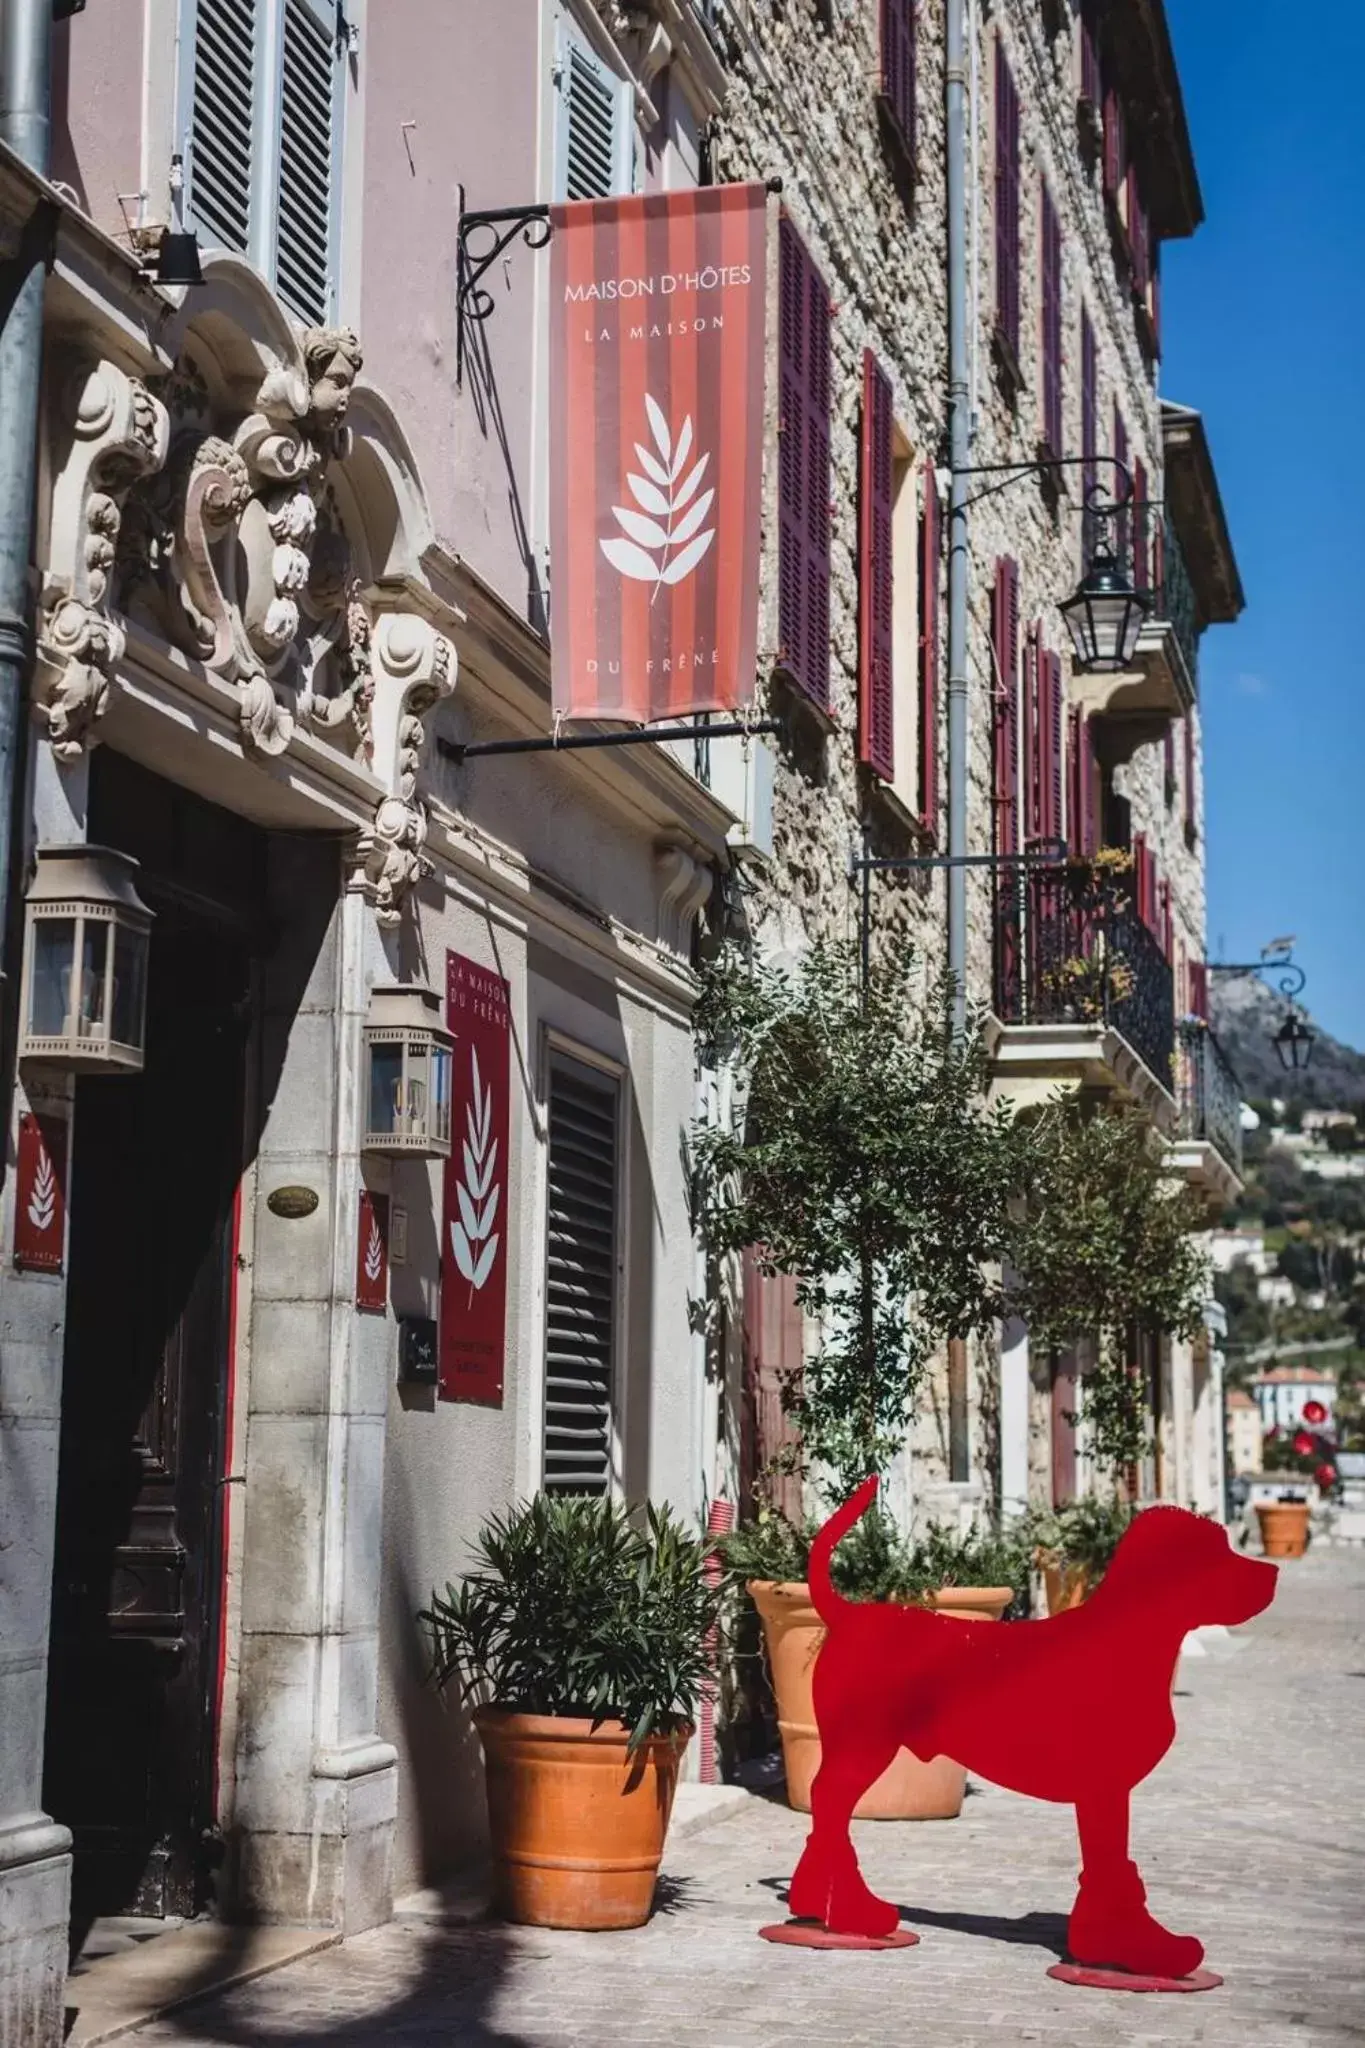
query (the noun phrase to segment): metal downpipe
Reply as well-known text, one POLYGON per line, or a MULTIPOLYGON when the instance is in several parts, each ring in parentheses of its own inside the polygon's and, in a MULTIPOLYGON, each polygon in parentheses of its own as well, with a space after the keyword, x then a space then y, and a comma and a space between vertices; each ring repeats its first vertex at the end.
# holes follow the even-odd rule
MULTIPOLYGON (((968 686, 967 645, 969 576, 967 490, 971 431, 969 377, 967 267, 968 261, 966 0, 948 0, 946 42, 946 148, 949 364, 948 417, 951 478, 948 541, 947 727, 948 855, 958 863, 967 853, 968 735, 968 686)), ((954 982, 954 1024, 959 1036, 966 1027, 967 868, 959 864, 947 868, 947 965, 954 982)))

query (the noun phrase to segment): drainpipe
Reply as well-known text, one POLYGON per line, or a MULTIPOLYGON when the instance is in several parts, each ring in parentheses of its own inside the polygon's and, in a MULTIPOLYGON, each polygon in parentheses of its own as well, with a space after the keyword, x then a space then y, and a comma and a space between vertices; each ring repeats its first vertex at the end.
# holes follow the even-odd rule
POLYGON ((967 868, 960 864, 967 852, 968 557, 967 475, 970 457, 970 410, 967 273, 968 245, 966 0, 948 0, 946 44, 947 236, 948 276, 949 378, 948 405, 950 484, 948 564, 947 707, 948 855, 956 864, 947 869, 947 964, 954 983, 954 1026, 960 1036, 966 1025, 967 868))
MULTIPOLYGON (((0 294, 0 932, 7 928, 20 714, 29 652, 29 588, 36 478, 45 278, 50 255, 51 225, 49 209, 40 203, 26 225, 0 294)), ((0 0, 0 139, 32 170, 46 177, 50 160, 51 0, 0 0)))

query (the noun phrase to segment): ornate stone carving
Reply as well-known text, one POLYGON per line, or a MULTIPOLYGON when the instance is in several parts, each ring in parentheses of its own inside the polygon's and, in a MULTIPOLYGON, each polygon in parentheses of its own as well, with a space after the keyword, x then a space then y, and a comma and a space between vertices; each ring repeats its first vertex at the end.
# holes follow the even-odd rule
POLYGON ((371 641, 374 765, 388 792, 377 807, 374 824, 359 842, 356 878, 382 925, 398 925, 409 892, 432 868, 423 851, 429 829, 426 808, 417 794, 417 780, 426 734, 424 719, 433 706, 456 688, 457 656, 453 645, 424 619, 413 613, 384 613, 376 620, 371 641))
POLYGON ((690 955, 693 923, 710 896, 714 878, 712 868, 687 847, 671 840, 655 846, 655 866, 659 881, 659 934, 661 943, 685 959, 690 955))
POLYGON ((145 386, 108 361, 78 371, 69 381, 59 419, 71 436, 54 480, 47 569, 39 609, 34 706, 59 762, 71 763, 89 747, 108 698, 110 674, 124 651, 125 638, 108 607, 125 497, 139 480, 163 467, 170 441, 167 410, 145 386))

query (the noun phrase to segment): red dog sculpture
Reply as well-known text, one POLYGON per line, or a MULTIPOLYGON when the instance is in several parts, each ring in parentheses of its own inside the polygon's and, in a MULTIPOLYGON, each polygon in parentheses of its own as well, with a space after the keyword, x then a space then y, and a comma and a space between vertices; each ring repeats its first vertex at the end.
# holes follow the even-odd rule
POLYGON ((790 1912, 842 1933, 883 1937, 897 1928, 898 1910, 871 1893, 861 1876, 848 1829, 855 1804, 904 1746, 926 1761, 941 1753, 1001 1787, 1075 1807, 1083 1868, 1067 1934, 1073 1963, 1171 1979, 1185 1979, 1203 1960, 1200 1941, 1170 1933, 1146 1912, 1143 1880, 1128 1853, 1130 1792, 1165 1755, 1176 1733, 1170 1691, 1182 1639, 1196 1625, 1244 1623, 1268 1606, 1276 1587, 1276 1567, 1233 1553, 1222 1527, 1179 1508, 1153 1507, 1133 1519, 1097 1592, 1082 1606, 1036 1622, 986 1626, 941 1616, 917 1606, 846 1602, 831 1587, 830 1562, 834 1547, 870 1506, 878 1485, 872 1478, 830 1518, 813 1542, 808 1575, 811 1598, 828 1631, 814 1673, 814 1699, 823 1759, 812 1790, 812 1830, 790 1888, 790 1912))

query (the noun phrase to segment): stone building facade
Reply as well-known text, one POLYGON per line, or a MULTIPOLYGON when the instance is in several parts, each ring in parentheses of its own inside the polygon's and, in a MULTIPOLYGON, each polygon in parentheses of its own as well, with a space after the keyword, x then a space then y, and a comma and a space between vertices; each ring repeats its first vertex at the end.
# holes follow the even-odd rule
MULTIPOLYGON (((424 1688, 415 1610, 460 1564, 481 1518, 588 1457, 591 1482, 698 1512, 755 1462, 754 1383, 803 1341, 782 1301, 752 1299, 720 1373, 700 1336, 681 1140, 700 1098, 690 1033, 695 921, 740 876, 760 948, 797 957, 815 934, 853 931, 849 848, 930 855, 943 840, 942 496, 947 346, 943 0, 750 0, 433 0, 410 6, 104 0, 57 27, 52 183, 0 152, 0 257, 38 217, 51 225, 22 886, 43 849, 89 842, 135 857, 153 932, 147 1063, 139 1080, 11 1066, 0 1243, 0 2045, 57 2043, 70 1915, 200 1908, 358 1930, 475 1848, 482 1828, 471 1744, 424 1688), (785 721, 780 739, 478 759, 465 744, 549 733, 546 262, 517 241, 491 270, 488 322, 458 322, 458 211, 735 178, 775 179, 759 688, 785 721), (506 1328, 501 1392, 444 1401, 407 1358, 451 1283, 440 1165, 365 1150, 364 1028, 377 985, 446 986, 451 955, 507 1013, 506 1328), (784 259, 829 306, 827 611, 783 612, 784 259), (601 1335, 576 1393, 556 1363, 561 1246, 591 1264, 556 1137, 587 1131, 611 1242, 594 1270, 601 1335), (886 393, 890 731, 868 732, 861 493, 866 393, 886 393), (55 1266, 16 1265, 20 1143, 34 1117, 61 1153, 68 1213, 55 1266), (148 275, 179 156, 205 283, 168 291, 148 275), (387 1301, 356 1302, 376 1200, 389 1214, 387 1301)), ((1120 267, 1128 159, 1105 197, 1096 77, 1139 139, 1154 243, 1195 226, 1199 205, 1159 0, 1124 0, 1094 61, 1069 7, 1014 0, 970 13, 973 461, 1030 465, 1041 437, 1041 181, 1056 207, 1060 302, 1048 286, 1062 413, 1054 456, 1114 454, 1114 409, 1190 564, 1180 630, 1158 605, 1134 670, 1103 686, 1068 676, 1063 708, 1095 715, 1094 827, 1160 862, 1144 905, 1176 1008, 1196 1008, 1204 903, 1193 645, 1240 597, 1198 415, 1160 404, 1150 335, 1120 267), (1015 86, 1014 173, 997 174, 999 64, 1015 86), (997 251, 1018 282, 1012 354, 997 347, 997 251), (998 193, 1017 201, 1017 232, 995 233, 998 193)), ((971 511, 968 847, 998 845, 1000 728, 1066 645, 1056 607, 1081 572, 1080 498, 1071 469, 985 496, 971 511), (1016 563, 1018 633, 1008 646, 999 563, 1016 563)), ((965 1515, 1060 1483, 1056 1387, 1013 1332, 941 1367, 901 1480, 905 1510, 965 1515)), ((1023 1099, 1059 1085, 1118 1090, 1144 1103, 1190 1171, 1218 1186, 1221 1155, 1121 1028, 998 1011, 998 892, 971 877, 968 993, 998 1015, 998 1083, 1023 1099)), ((914 936, 928 981, 945 960, 942 872, 875 891, 875 931, 914 936)), ((1178 1352, 1157 1363, 1169 1449, 1154 1485, 1197 1498, 1188 1451, 1201 1362, 1178 1352)), ((1069 831, 1064 717, 1056 722, 1057 830, 1069 831)))

